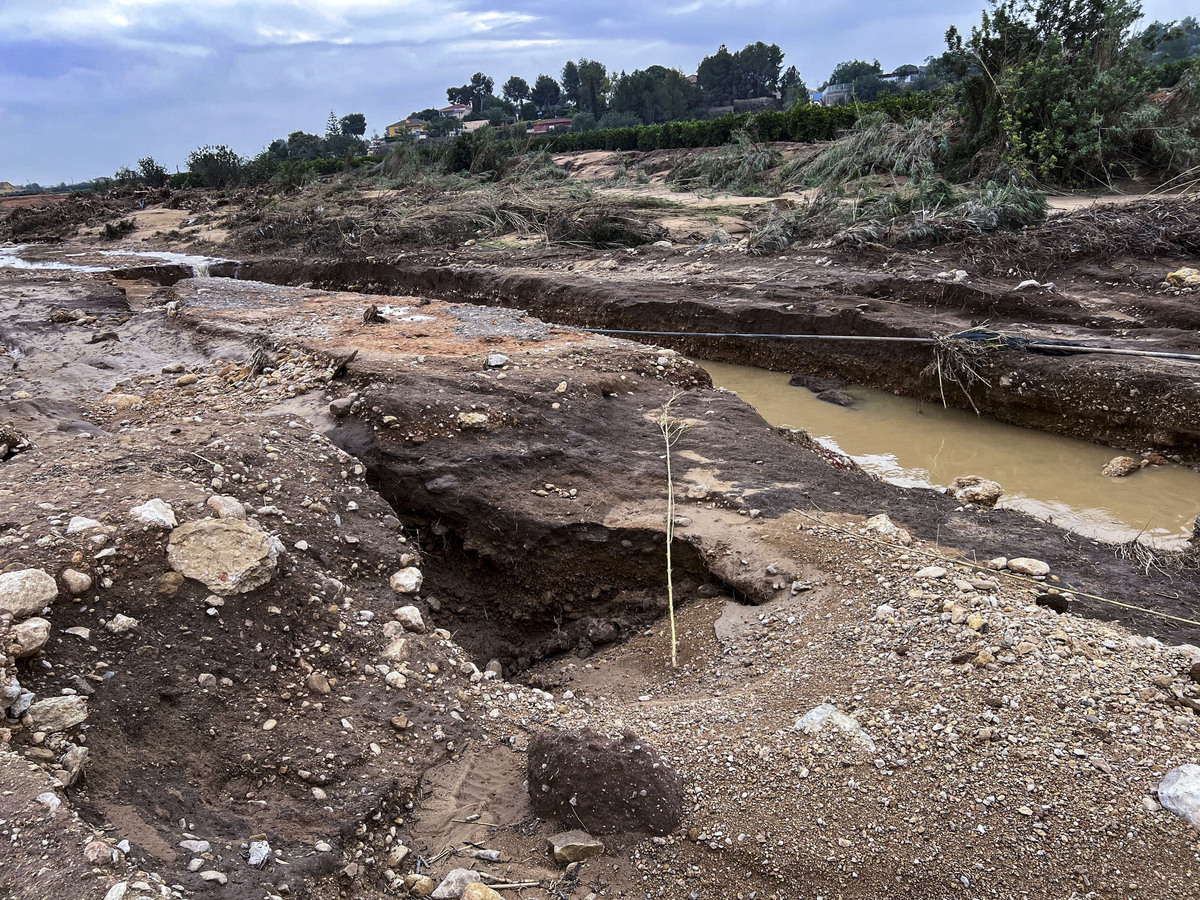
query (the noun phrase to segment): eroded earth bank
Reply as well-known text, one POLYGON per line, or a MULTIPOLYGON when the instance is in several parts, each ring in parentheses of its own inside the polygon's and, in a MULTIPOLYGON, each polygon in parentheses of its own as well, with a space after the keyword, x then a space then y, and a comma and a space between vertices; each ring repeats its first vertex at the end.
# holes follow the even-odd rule
MULTIPOLYGON (((923 332, 998 323, 1054 339, 1095 338, 1194 351, 1190 297, 1159 288, 1169 264, 1096 289, 1082 274, 1032 293, 1006 274, 965 286, 938 256, 903 274, 845 273, 817 258, 754 261, 735 252, 662 247, 604 253, 474 249, 354 263, 273 256, 241 260, 240 280, 169 271, 0 270, 4 346, 0 606, 5 607, 0 894, 22 898, 503 896, 533 898, 1196 897, 1200 844, 1167 773, 1200 762, 1200 660, 1195 561, 1124 552, 1019 514, 881 482, 798 433, 772 428, 735 395, 713 389, 695 344, 649 345, 573 330, 572 324, 650 330, 923 332), (663 408, 686 428, 671 452, 676 501, 673 563, 680 665, 672 667, 666 590, 663 408)), ((1014 374, 989 413, 1126 447, 1196 460, 1196 374, 1183 363, 1020 356, 983 359, 1014 374)), ((785 368, 910 389, 929 357, 743 345, 723 352, 785 368)))

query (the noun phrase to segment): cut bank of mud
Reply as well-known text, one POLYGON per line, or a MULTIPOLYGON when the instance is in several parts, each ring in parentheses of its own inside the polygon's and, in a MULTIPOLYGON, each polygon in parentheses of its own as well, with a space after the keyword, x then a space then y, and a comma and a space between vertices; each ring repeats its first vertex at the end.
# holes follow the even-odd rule
MULTIPOLYGON (((247 261, 243 275, 269 281, 385 293, 398 291, 528 310, 544 319, 575 326, 646 331, 930 337, 981 328, 1028 340, 1072 341, 1120 348, 1200 353, 1194 330, 1200 323, 1189 299, 1170 295, 1157 287, 1168 267, 1113 285, 1082 274, 1051 289, 1015 290, 1019 277, 953 283, 937 276, 942 270, 935 260, 922 260, 901 274, 863 272, 826 259, 755 260, 739 255, 699 256, 674 248, 615 253, 587 262, 555 253, 498 259, 483 251, 465 251, 433 260, 305 262, 283 260, 247 261)), ((1013 350, 986 354, 973 363, 981 380, 966 389, 938 380, 930 347, 904 344, 690 338, 671 335, 647 339, 702 359, 755 365, 773 370, 832 376, 923 399, 972 409, 997 420, 1137 451, 1156 449, 1193 463, 1200 458, 1200 368, 1189 362, 1096 355, 1053 357, 1013 350)))

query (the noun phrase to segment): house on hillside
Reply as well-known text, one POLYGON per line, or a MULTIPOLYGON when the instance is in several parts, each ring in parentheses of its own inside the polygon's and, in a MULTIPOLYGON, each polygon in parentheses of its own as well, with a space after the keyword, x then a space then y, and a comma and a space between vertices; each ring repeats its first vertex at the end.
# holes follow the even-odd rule
POLYGON ((819 103, 824 106, 832 106, 845 105, 851 103, 853 99, 853 83, 828 85, 821 93, 819 103))
POLYGON ((531 133, 537 135, 557 131, 565 131, 570 129, 572 120, 569 118, 549 118, 539 120, 532 123, 531 133))
POLYGON ((395 140, 407 137, 414 137, 418 140, 425 140, 428 136, 428 121, 410 117, 386 127, 386 140, 395 140))
POLYGON ((12 184, 6 181, 0 181, 0 194, 11 193, 21 190, 21 187, 12 184))
POLYGON ((472 111, 472 107, 468 105, 458 104, 452 104, 438 110, 439 114, 444 118, 455 118, 461 121, 472 111))

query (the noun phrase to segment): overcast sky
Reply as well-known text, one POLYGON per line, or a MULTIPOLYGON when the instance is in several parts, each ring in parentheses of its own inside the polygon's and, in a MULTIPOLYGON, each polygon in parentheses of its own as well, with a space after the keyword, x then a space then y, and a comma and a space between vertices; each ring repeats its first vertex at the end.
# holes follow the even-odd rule
MULTIPOLYGON (((735 50, 753 41, 777 42, 811 87, 824 80, 840 60, 877 57, 887 70, 940 52, 943 33, 952 22, 967 30, 978 19, 985 0, 803 0, 555 0, 22 0, 0 0, 0 181, 52 184, 104 176, 149 154, 173 171, 193 148, 206 143, 225 144, 248 156, 295 129, 322 134, 328 113, 364 112, 369 135, 415 110, 446 104, 446 86, 464 84, 476 70, 490 74, 498 87, 513 73, 532 81, 541 71, 557 77, 566 59, 595 58, 617 72, 658 64, 694 72, 699 61, 723 43, 735 50)), ((1180 19, 1194 0, 1145 0, 1148 18, 1180 19)))

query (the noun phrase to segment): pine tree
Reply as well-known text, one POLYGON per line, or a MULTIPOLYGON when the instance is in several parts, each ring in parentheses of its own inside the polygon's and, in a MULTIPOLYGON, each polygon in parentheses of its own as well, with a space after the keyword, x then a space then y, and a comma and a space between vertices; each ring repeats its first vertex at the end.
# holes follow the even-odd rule
POLYGON ((327 119, 325 135, 327 139, 340 134, 340 123, 338 118, 333 110, 331 110, 327 119))

